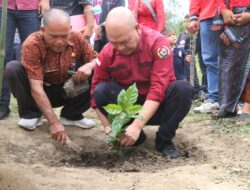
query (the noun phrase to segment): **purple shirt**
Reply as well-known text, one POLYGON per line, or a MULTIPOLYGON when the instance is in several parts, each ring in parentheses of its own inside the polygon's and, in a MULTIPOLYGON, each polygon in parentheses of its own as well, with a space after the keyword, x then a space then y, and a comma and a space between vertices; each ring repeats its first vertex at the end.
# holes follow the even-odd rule
MULTIPOLYGON (((8 0, 8 9, 15 10, 36 10, 38 9, 38 5, 40 1, 41 0, 8 0)), ((0 0, 0 7, 2 7, 2 0, 0 0)))

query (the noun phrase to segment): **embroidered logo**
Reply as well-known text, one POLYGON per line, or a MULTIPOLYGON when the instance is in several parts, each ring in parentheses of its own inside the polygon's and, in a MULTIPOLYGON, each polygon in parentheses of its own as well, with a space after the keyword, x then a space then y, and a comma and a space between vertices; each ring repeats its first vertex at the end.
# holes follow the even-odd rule
POLYGON ((163 59, 164 58, 165 58, 170 55, 170 51, 168 47, 164 46, 160 47, 162 48, 158 48, 157 53, 158 57, 163 59))

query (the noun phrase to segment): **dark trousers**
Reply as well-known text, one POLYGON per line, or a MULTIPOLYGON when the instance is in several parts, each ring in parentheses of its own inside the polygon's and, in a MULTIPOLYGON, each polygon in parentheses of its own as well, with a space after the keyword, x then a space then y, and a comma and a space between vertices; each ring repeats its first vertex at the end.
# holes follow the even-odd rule
MULTIPOLYGON (((201 90, 201 86, 200 86, 198 77, 197 72, 196 65, 194 65, 194 94, 199 94, 199 93, 201 90)), ((187 76, 187 81, 191 82, 190 79, 190 64, 189 62, 185 62, 185 69, 187 76)))
MULTIPOLYGON (((176 81, 171 83, 165 93, 165 99, 151 119, 146 123, 149 125, 160 125, 158 132, 156 134, 156 146, 164 146, 164 144, 170 143, 174 137, 179 124, 189 111, 192 103, 193 92, 193 88, 188 82, 184 81, 176 81)), ((97 85, 94 94, 94 98, 97 106, 104 115, 108 115, 107 114, 102 107, 106 105, 112 103, 117 103, 117 97, 119 93, 123 88, 123 87, 115 83, 111 82, 104 82, 97 85)), ((145 101, 145 99, 139 99, 136 104, 143 104, 145 101)))
MULTIPOLYGON (((20 118, 24 118, 28 119, 40 117, 41 116, 41 112, 37 106, 31 94, 31 90, 27 76, 27 75, 21 63, 17 61, 10 61, 6 66, 4 75, 5 79, 8 83, 12 93, 17 100, 18 106, 18 110, 20 118)), ((61 111, 61 116, 71 120, 79 120, 83 118, 82 113, 89 109, 90 105, 90 94, 89 90, 75 97, 71 98, 66 97, 63 88, 63 83, 58 85, 44 85, 44 90, 52 106, 53 107, 57 107, 64 106, 61 111)))
POLYGON ((201 73, 202 73, 202 75, 201 90, 206 93, 207 93, 207 82, 206 67, 205 63, 203 61, 201 50, 201 45, 200 34, 198 33, 196 44, 196 51, 198 55, 199 64, 201 73))
MULTIPOLYGON (((8 9, 7 14, 7 20, 6 37, 5 52, 4 65, 5 65, 10 61, 12 60, 13 56, 13 52, 14 38, 16 30, 17 29, 18 29, 21 41, 23 43, 26 38, 32 33, 39 30, 41 23, 41 18, 39 18, 39 15, 37 10, 12 10, 8 9)), ((0 105, 2 105, 9 106, 10 100, 10 91, 8 87, 7 83, 4 79, 3 81, 2 94, 1 93, 0 105)), ((0 26, 1 24, 2 8, 0 8, 0 26)))

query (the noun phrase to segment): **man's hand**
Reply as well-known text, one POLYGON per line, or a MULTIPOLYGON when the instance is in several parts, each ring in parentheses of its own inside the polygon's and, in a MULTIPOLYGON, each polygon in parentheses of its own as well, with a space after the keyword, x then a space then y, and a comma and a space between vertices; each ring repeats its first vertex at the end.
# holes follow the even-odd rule
POLYGON ((79 83, 84 80, 87 80, 88 78, 92 73, 92 67, 91 69, 90 65, 86 64, 82 66, 77 70, 77 71, 74 77, 75 78, 73 78, 76 83, 79 83))
POLYGON ((191 33, 196 33, 199 29, 199 22, 196 20, 194 20, 190 22, 188 26, 188 31, 191 33))
POLYGON ((94 30, 94 26, 92 25, 88 25, 84 26, 84 27, 82 31, 81 31, 85 37, 86 38, 88 39, 89 38, 93 35, 94 30))
POLYGON ((235 24, 235 20, 233 18, 234 13, 230 10, 226 9, 224 9, 221 13, 223 17, 224 22, 228 24, 235 24))
POLYGON ((99 25, 98 24, 95 28, 95 34, 97 38, 101 38, 102 36, 102 27, 99 25))
POLYGON ((50 126, 50 132, 53 139, 59 142, 63 145, 67 142, 66 141, 67 133, 65 128, 59 121, 58 123, 51 125, 50 126))
POLYGON ((38 11, 40 19, 42 16, 43 18, 43 16, 48 9, 49 11, 50 7, 49 0, 41 0, 38 5, 38 11))
POLYGON ((131 146, 136 142, 139 137, 140 133, 142 129, 141 128, 137 126, 132 124, 128 126, 125 132, 125 133, 120 140, 120 144, 126 147, 131 146))
POLYGON ((232 17, 233 21, 234 19, 235 24, 240 26, 241 25, 248 24, 246 23, 250 22, 250 13, 248 12, 244 12, 240 14, 234 14, 232 17))

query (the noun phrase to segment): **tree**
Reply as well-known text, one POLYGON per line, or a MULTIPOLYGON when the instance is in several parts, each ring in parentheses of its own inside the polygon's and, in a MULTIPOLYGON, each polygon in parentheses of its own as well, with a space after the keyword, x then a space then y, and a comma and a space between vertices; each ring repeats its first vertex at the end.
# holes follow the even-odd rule
POLYGON ((167 3, 166 16, 166 28, 168 29, 172 29, 175 33, 178 36, 180 32, 182 32, 184 29, 182 23, 182 18, 180 18, 179 13, 180 6, 180 2, 176 0, 168 0, 167 3))

